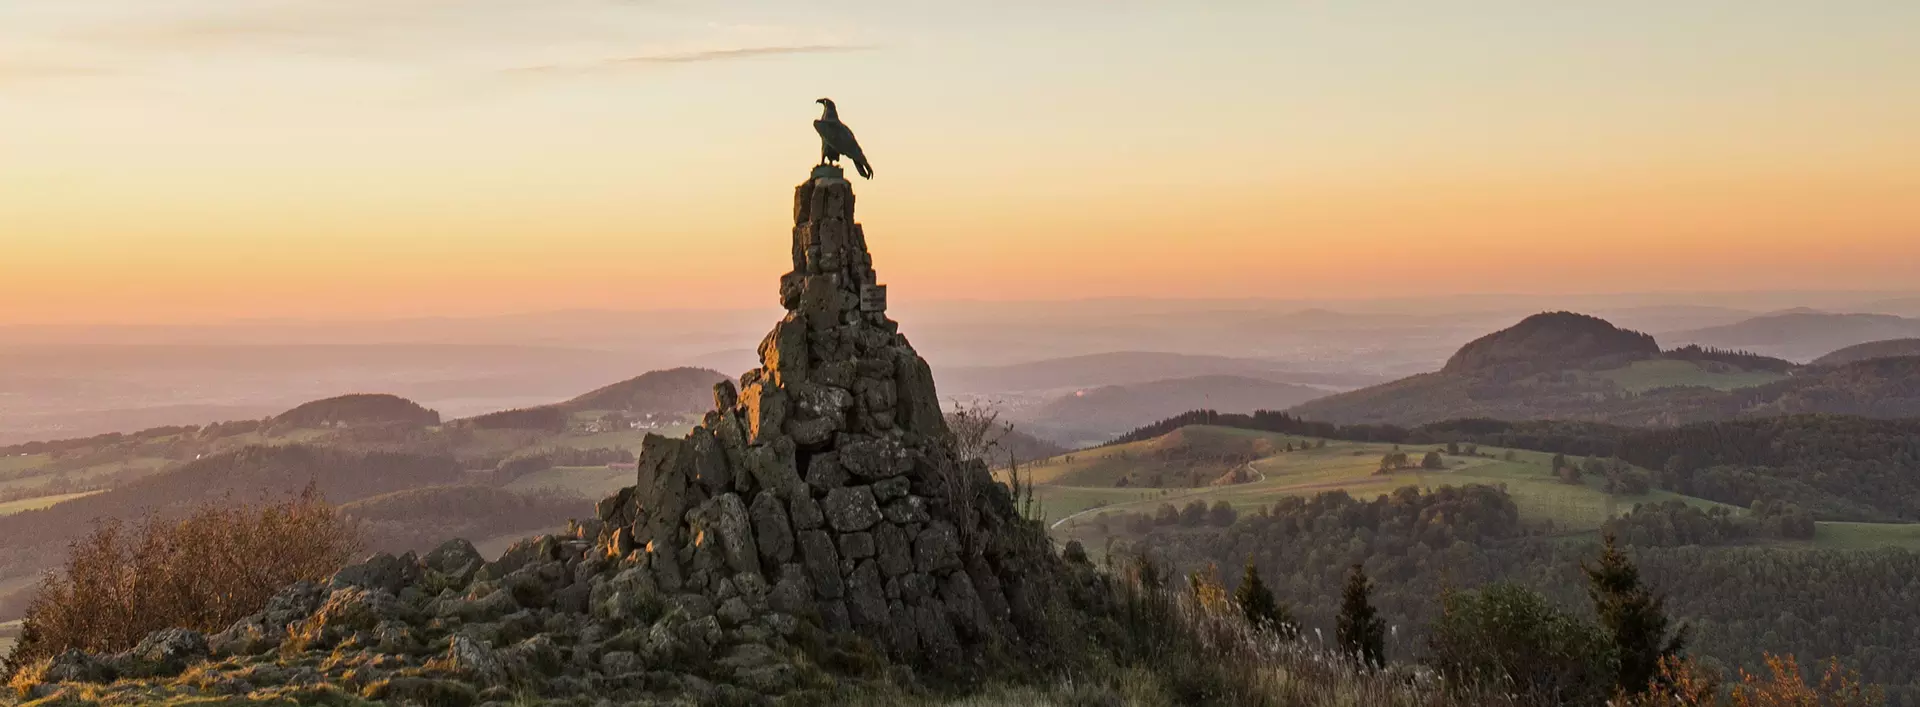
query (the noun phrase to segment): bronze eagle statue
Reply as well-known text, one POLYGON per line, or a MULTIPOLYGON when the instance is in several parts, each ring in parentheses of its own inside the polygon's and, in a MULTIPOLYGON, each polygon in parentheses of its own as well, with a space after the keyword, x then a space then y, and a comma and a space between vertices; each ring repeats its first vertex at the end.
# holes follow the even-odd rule
POLYGON ((830 98, 821 98, 816 101, 824 106, 823 116, 814 122, 814 126, 822 141, 822 164, 836 164, 843 155, 852 159, 858 173, 864 178, 869 179, 873 178, 873 171, 853 133, 845 124, 840 121, 835 104, 830 98))

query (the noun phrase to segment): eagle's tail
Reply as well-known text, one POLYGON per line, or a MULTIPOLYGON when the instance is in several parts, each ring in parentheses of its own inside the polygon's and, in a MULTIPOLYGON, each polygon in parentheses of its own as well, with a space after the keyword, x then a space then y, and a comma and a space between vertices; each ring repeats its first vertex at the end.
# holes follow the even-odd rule
POLYGON ((873 170, 868 162, 862 157, 855 158, 855 166, 859 175, 866 179, 872 179, 874 174, 873 170))

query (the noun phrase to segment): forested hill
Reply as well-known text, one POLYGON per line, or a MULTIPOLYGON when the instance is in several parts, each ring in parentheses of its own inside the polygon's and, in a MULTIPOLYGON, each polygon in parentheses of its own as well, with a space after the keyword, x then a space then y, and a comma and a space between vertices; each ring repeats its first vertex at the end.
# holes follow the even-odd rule
POLYGON ((404 398, 387 394, 352 394, 305 403, 273 418, 272 423, 277 426, 292 428, 312 428, 369 424, 396 423, 417 426, 429 426, 440 424, 440 414, 404 398))
POLYGON ((1660 350, 1652 336, 1619 328, 1600 318, 1569 312, 1551 312, 1530 316, 1514 326, 1485 336, 1466 344, 1453 355, 1442 370, 1448 373, 1465 373, 1507 367, 1558 369, 1598 360, 1607 360, 1622 363, 1659 356, 1660 350))
POLYGON ((1468 344, 1440 371, 1310 401, 1291 409, 1300 416, 1346 424, 1363 423, 1413 425, 1464 417, 1589 420, 1630 425, 1653 426, 1804 413, 1833 413, 1888 418, 1920 417, 1920 357, 1867 359, 1839 365, 1802 367, 1783 360, 1744 352, 1691 346, 1660 352, 1645 335, 1615 328, 1601 320, 1571 313, 1532 316, 1518 325, 1468 344))
POLYGON ((1818 366, 1831 366, 1848 364, 1873 359, 1920 356, 1920 338, 1905 338, 1870 342, 1846 347, 1817 358, 1809 365, 1818 366))
POLYGON ((715 371, 701 368, 678 368, 649 372, 632 379, 609 385, 584 394, 562 404, 562 408, 573 411, 614 411, 643 414, 682 414, 699 411, 712 402, 713 386, 728 377, 715 371))
POLYGON ((1788 500, 1823 520, 1920 522, 1920 419, 1888 420, 1836 415, 1798 415, 1688 424, 1669 428, 1642 428, 1578 421, 1507 421, 1488 419, 1460 419, 1412 427, 1384 425, 1344 425, 1306 420, 1288 413, 1260 412, 1249 415, 1196 411, 1150 425, 1118 438, 1116 444, 1152 439, 1186 426, 1202 424, 1348 440, 1417 445, 1456 442, 1529 449, 1579 456, 1613 457, 1652 471, 1655 487, 1747 508, 1760 500, 1788 500))

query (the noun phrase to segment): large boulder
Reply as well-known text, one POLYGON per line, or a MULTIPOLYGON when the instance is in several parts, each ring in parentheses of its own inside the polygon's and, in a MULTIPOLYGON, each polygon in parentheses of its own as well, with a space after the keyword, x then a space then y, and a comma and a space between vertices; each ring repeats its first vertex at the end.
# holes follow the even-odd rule
POLYGON ((688 515, 693 521, 692 531, 698 544, 718 542, 727 565, 734 573, 759 573, 760 554, 748 510, 737 494, 725 493, 712 499, 688 515))
POLYGON ((756 496, 748 512, 752 520, 755 539, 761 557, 772 565, 784 564, 794 557, 794 544, 792 527, 785 506, 773 492, 762 492, 756 496))
POLYGON ((842 533, 863 531, 871 527, 882 518, 880 508, 869 486, 838 487, 829 492, 822 506, 827 519, 833 529, 842 533))

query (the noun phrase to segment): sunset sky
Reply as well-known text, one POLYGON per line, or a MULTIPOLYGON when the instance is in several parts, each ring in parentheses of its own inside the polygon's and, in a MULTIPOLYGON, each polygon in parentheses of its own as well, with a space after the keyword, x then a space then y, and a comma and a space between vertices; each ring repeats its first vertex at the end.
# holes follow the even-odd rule
POLYGON ((0 323, 200 321, 258 317, 361 317, 772 304, 788 250, 791 190, 817 157, 815 97, 833 96, 874 162, 877 180, 855 184, 880 271, 899 299, 1052 299, 1120 295, 1168 297, 1369 297, 1438 293, 1920 288, 1920 1, 1392 2, 865 1, 824 3, 667 0, 24 0, 0 2, 0 323))

